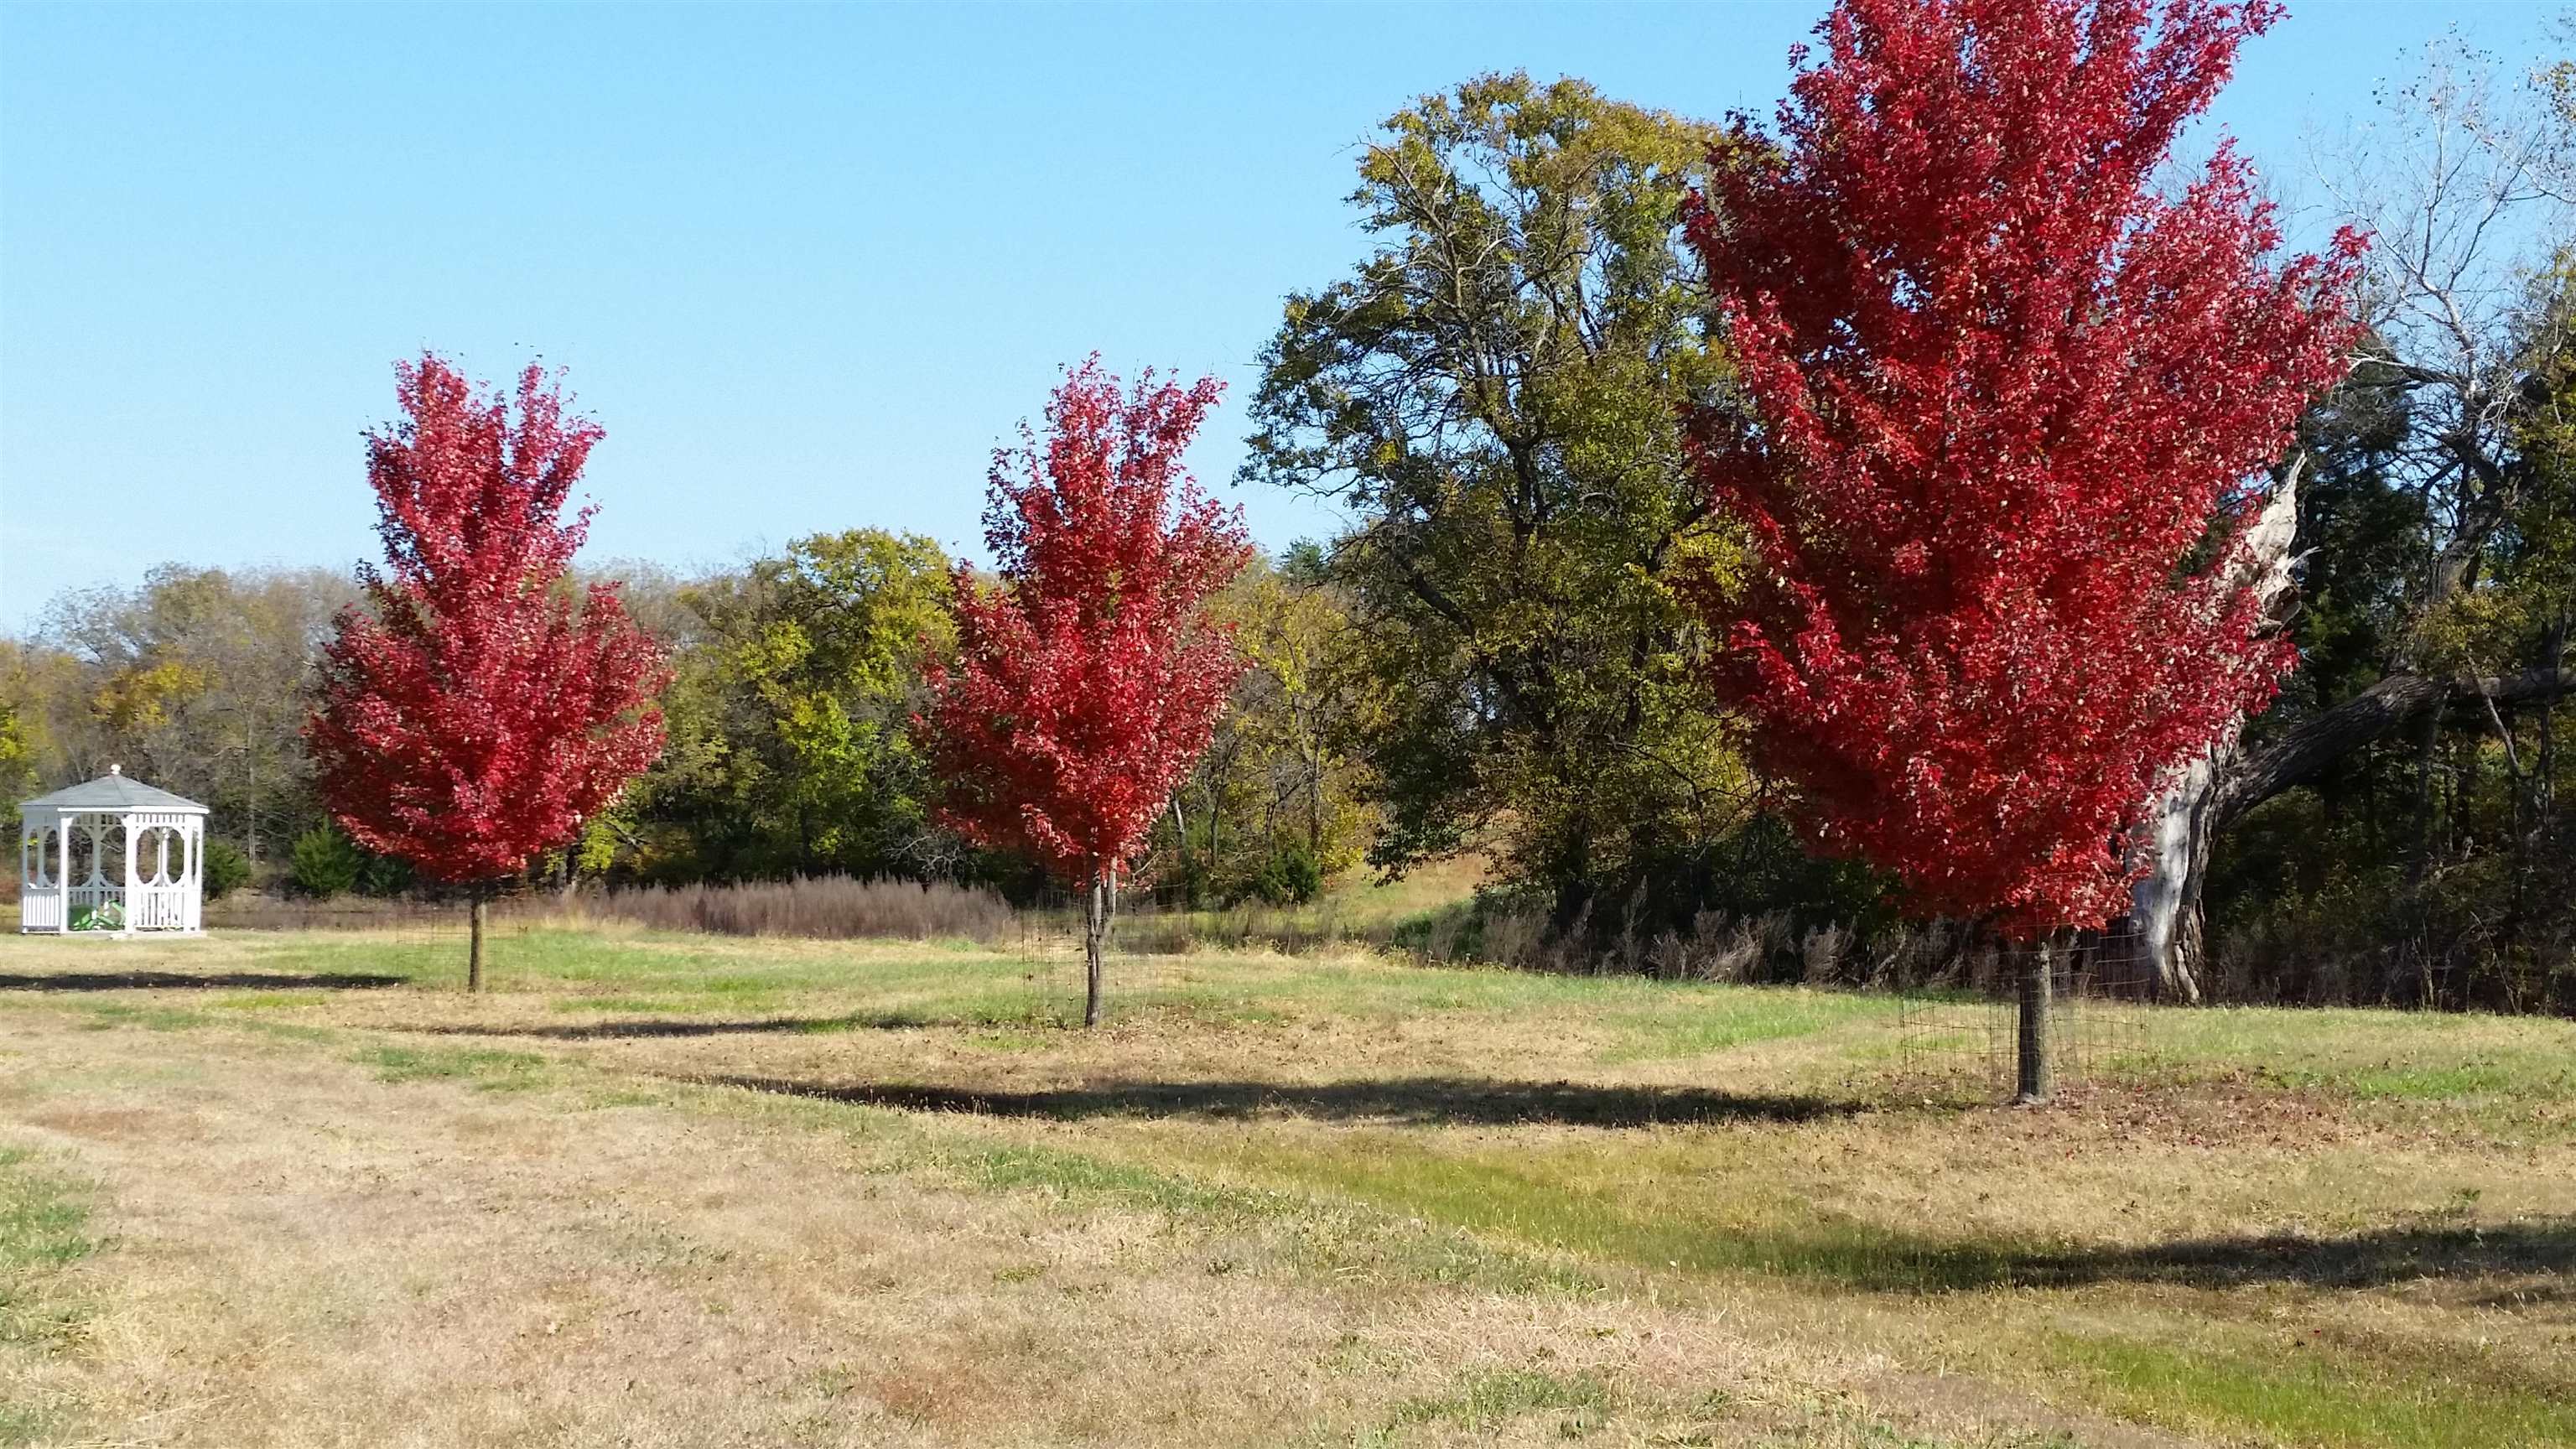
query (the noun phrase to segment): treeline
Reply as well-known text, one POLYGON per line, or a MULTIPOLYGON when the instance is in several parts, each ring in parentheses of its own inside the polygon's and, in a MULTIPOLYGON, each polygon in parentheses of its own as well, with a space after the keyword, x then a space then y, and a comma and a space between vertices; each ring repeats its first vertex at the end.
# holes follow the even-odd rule
MULTIPOLYGON (((673 651, 674 680, 662 697, 670 741, 661 759, 578 843, 531 868, 529 886, 724 883, 832 875, 984 882, 1025 898, 1041 888, 1019 862, 976 852, 929 820, 927 779, 908 723, 923 700, 921 660, 948 635, 951 561, 926 537, 859 529, 798 539, 778 554, 691 578, 648 565, 611 566, 629 610, 673 651)), ((261 883, 287 892, 397 894, 414 886, 407 870, 359 849, 330 827, 297 733, 310 706, 313 659, 334 615, 357 597, 350 579, 319 570, 229 570, 169 564, 132 589, 84 589, 56 599, 27 638, 0 640, 0 708, 7 723, 6 786, 13 797, 104 773, 111 765, 210 805, 213 835, 239 852, 261 883)), ((1344 743, 1340 669, 1350 617, 1311 548, 1278 565, 1257 560, 1216 605, 1251 662, 1209 750, 1173 801, 1156 847, 1155 889, 1184 904, 1297 903, 1361 862, 1372 818, 1344 743)))
MULTIPOLYGON (((1475 853, 1497 881, 1484 906, 1576 945, 1762 917, 1790 940, 1822 927, 1864 941, 1898 920, 1887 882, 1805 853, 1701 678, 1709 643, 1690 599, 1730 589, 1742 542, 1695 482, 1677 417, 1728 397, 1727 349, 1679 235, 1684 203, 1725 135, 1712 125, 1611 100, 1579 82, 1488 76, 1399 112, 1361 156, 1355 201, 1374 249, 1346 275, 1290 295, 1250 400, 1250 453, 1237 482, 1328 497, 1350 525, 1253 567, 1221 601, 1252 664, 1202 762, 1171 799, 1140 882, 1168 904, 1295 903, 1337 878, 1475 853)), ((2398 99, 2372 153, 2349 167, 2348 219, 2372 237, 2363 357, 2300 428, 2298 673, 2248 737, 2208 813, 2211 838, 2193 881, 2211 929, 2198 971, 2233 994, 2565 1009, 2576 1002, 2576 715, 2563 698, 2576 591, 2576 257, 2569 250, 2570 71, 2473 75, 2462 58, 2398 99)), ((935 825, 909 721, 923 702, 921 659, 949 636, 950 561, 931 540, 860 526, 700 576, 615 566, 630 611, 673 649, 665 755, 578 843, 532 868, 530 886, 723 883, 828 874, 987 883, 1025 901, 1042 889, 1024 864, 976 851, 935 825)), ((73 592, 0 652, 0 762, 19 791, 98 774, 109 763, 212 805, 216 828, 270 882, 395 891, 402 877, 330 836, 298 742, 316 644, 353 585, 322 570, 230 571, 167 566, 133 589, 73 592)))

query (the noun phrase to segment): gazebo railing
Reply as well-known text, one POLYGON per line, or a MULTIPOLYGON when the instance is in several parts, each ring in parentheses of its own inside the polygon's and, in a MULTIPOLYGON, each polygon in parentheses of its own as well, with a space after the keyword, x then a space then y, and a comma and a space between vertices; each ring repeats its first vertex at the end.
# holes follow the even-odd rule
POLYGON ((75 885, 65 891, 72 928, 82 929, 85 919, 89 922, 88 929, 124 929, 121 922, 125 891, 121 885, 75 885), (116 925, 100 920, 100 914, 109 907, 117 908, 119 921, 116 925))
POLYGON ((21 930, 187 931, 199 928, 191 918, 188 887, 183 884, 139 885, 131 889, 113 884, 24 889, 21 898, 21 930))
POLYGON ((126 913, 128 930, 186 930, 195 928, 195 923, 188 919, 188 889, 182 885, 146 885, 136 886, 130 893, 126 913))

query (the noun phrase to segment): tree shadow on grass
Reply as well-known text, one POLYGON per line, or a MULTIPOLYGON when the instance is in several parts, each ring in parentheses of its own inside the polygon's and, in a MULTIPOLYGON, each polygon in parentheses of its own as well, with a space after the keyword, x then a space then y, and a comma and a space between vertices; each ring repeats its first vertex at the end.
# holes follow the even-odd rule
MULTIPOLYGON (((1879 1293, 1922 1293, 1990 1289, 2078 1289, 2109 1284, 2164 1285, 2219 1291, 2275 1284, 2356 1291, 2423 1281, 2529 1280, 2493 1297, 2498 1306, 2539 1306, 2559 1299, 2556 1281, 2576 1272, 2576 1217, 2545 1218, 2487 1227, 2402 1226, 2331 1238, 2278 1235, 2199 1238, 2139 1246, 2045 1247, 2027 1242, 1929 1235, 1867 1223, 1827 1211, 1794 1229, 1727 1233, 1678 1221, 1601 1224, 1600 1249, 1654 1268, 1671 1262, 1831 1281, 1879 1293)), ((1269 1115, 1421 1125, 1551 1124, 1612 1127, 1746 1121, 1797 1124, 1868 1111, 1868 1103, 1805 1096, 1428 1077, 1304 1084, 1245 1081, 1115 1081, 1067 1088, 1015 1091, 891 1083, 831 1083, 717 1074, 680 1080, 827 1101, 905 1110, 1065 1120, 1117 1115, 1249 1120, 1269 1115)))
POLYGON ((2576 1271, 2576 1218, 2560 1217, 2481 1227, 2392 1227, 2342 1237, 2315 1238, 2293 1235, 2196 1239, 2133 1248, 2080 1250, 2006 1258, 2012 1281, 2035 1286, 2077 1287, 2106 1282, 2157 1283, 2221 1289, 2272 1283, 2295 1283, 2318 1288, 2362 1289, 2413 1282, 2470 1279, 2502 1275, 2565 1275, 2576 1271))
POLYGON ((0 991, 59 992, 87 992, 121 990, 218 990, 241 989, 268 990, 309 989, 352 990, 385 988, 407 984, 407 977, 378 973, 195 973, 152 971, 99 972, 84 971, 35 974, 0 973, 0 991))
POLYGON ((774 1078, 719 1075, 689 1080, 776 1094, 904 1110, 1072 1120, 1098 1116, 1193 1117, 1236 1121, 1267 1116, 1386 1121, 1418 1125, 1548 1124, 1619 1127, 1726 1121, 1800 1122, 1847 1115, 1868 1109, 1864 1103, 1797 1095, 1744 1094, 1709 1090, 1437 1077, 1359 1079, 1317 1084, 1237 1080, 1187 1081, 1114 1081, 1075 1087, 1021 1091, 970 1089, 902 1083, 820 1083, 774 1078))
POLYGON ((2539 1307, 2560 1300, 2559 1279, 2576 1268, 2576 1219, 2549 1219, 2477 1229, 2395 1227, 2328 1239, 2280 1235, 2199 1238, 2137 1247, 2104 1246, 2043 1249, 1996 1240, 1944 1239, 1844 1219, 1827 1220, 1799 1230, 1680 1240, 1668 1235, 1656 1239, 1656 1251, 1676 1261, 1832 1281, 1875 1292, 1914 1294, 1979 1290, 2078 1289, 2109 1285, 2164 1286, 2221 1291, 2282 1284, 2328 1291, 2356 1291, 2414 1283, 2490 1282, 2514 1284, 2479 1300, 2495 1307, 2539 1307))
POLYGON ((413 1034, 580 1041, 702 1038, 746 1034, 810 1034, 860 1030, 901 1030, 967 1024, 908 1013, 864 1013, 825 1017, 781 1017, 725 1020, 637 1019, 549 1026, 430 1025, 395 1028, 413 1034))

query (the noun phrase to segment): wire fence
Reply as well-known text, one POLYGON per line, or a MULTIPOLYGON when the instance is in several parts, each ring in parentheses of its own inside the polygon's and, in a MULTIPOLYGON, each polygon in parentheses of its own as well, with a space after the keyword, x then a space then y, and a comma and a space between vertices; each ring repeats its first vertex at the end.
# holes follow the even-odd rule
MULTIPOLYGON (((1939 963, 1916 963, 1918 984, 1901 988, 1895 1027, 1900 1090, 1928 1096, 2009 1097, 2018 1085, 2021 979, 2042 949, 2038 946, 1989 942, 1953 950, 1939 963)), ((2146 1015, 2160 982, 2149 943, 2133 935, 2089 932, 2049 954, 2051 989, 2046 1028, 2053 1073, 2060 1086, 2121 1079, 2153 1065, 2146 1015)))
MULTIPOLYGON (((1052 888, 1017 909, 1007 949, 1011 951, 1032 997, 1033 1017, 1079 1023, 1085 1012, 1088 967, 1084 938, 1083 900, 1070 891, 1052 888)), ((1190 973, 1183 951, 1171 949, 1165 933, 1154 930, 1155 912, 1129 909, 1124 903, 1103 950, 1102 967, 1105 1019, 1113 1021, 1136 1003, 1161 998, 1186 984, 1190 973)))
MULTIPOLYGON (((398 898, 347 896, 321 901, 273 897, 243 892, 206 905, 205 922, 209 934, 260 933, 299 933, 319 938, 310 943, 338 968, 340 960, 376 972, 389 971, 424 981, 465 980, 472 934, 469 899, 461 892, 416 891, 398 898)), ((483 970, 487 981, 506 971, 523 950, 526 938, 547 924, 534 915, 507 909, 507 903, 496 903, 487 913, 483 947, 483 970)))

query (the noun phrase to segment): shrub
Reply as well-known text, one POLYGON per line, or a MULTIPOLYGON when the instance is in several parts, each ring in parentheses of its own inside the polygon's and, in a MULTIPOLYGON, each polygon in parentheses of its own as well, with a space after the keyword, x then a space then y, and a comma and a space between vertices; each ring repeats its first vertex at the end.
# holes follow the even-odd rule
POLYGON ((295 894, 324 901, 357 888, 365 864, 358 847, 334 826, 326 825, 303 833, 293 844, 287 881, 295 894))
POLYGON ((398 897, 416 884, 416 876, 411 866, 400 858, 378 854, 358 848, 360 860, 354 888, 361 895, 378 898, 398 897))
POLYGON ((225 841, 210 839, 203 843, 202 876, 204 898, 209 901, 219 900, 249 883, 255 869, 242 850, 225 841))
POLYGON ((1315 899, 1323 888, 1323 869, 1315 855, 1302 845, 1291 844, 1275 850, 1248 883, 1249 894, 1268 905, 1280 906, 1305 904, 1315 899))

